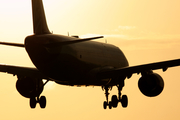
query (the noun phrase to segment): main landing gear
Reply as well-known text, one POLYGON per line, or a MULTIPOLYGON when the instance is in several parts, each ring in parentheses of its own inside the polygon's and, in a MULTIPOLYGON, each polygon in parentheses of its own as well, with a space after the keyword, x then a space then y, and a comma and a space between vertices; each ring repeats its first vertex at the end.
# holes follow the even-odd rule
POLYGON ((106 101, 104 101, 103 105, 104 109, 106 109, 108 105, 110 110, 112 107, 115 108, 117 107, 119 102, 121 102, 123 108, 126 108, 128 104, 128 99, 126 95, 122 95, 122 98, 121 95, 121 90, 122 88, 118 85, 117 84, 118 90, 118 97, 115 95, 112 96, 111 101, 108 100, 109 92, 108 93, 109 89, 112 89, 112 86, 103 86, 103 88, 105 91, 106 101))
MULTIPOLYGON (((30 100, 29 104, 30 102, 30 107, 33 108, 35 108, 37 103, 39 103, 41 108, 45 108, 46 106, 46 97, 45 96, 41 96, 40 98, 40 95, 36 97, 31 97, 30 100)), ((48 80, 43 84, 44 85, 40 87, 43 87, 47 84, 49 80, 48 80)))
POLYGON ((37 97, 30 98, 30 106, 31 108, 35 108, 37 103, 39 103, 41 108, 45 108, 46 106, 46 97, 44 96, 39 97, 41 98, 37 97))

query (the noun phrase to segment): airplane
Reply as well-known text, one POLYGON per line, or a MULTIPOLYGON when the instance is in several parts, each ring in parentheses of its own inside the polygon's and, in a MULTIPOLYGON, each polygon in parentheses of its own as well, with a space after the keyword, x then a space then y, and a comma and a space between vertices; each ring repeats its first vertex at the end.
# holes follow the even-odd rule
POLYGON ((97 86, 101 87, 105 91, 105 95, 106 99, 103 103, 103 108, 106 109, 109 107, 109 109, 117 107, 120 102, 125 109, 128 105, 128 99, 127 95, 122 95, 122 89, 124 86, 124 82, 126 78, 129 79, 134 73, 141 74, 141 76, 138 82, 138 86, 140 90, 145 96, 152 97, 158 96, 163 90, 164 86, 164 81, 162 77, 158 74, 153 72, 153 70, 161 69, 165 71, 170 67, 180 66, 180 59, 171 60, 140 65, 134 66, 129 66, 128 61, 123 52, 119 48, 114 45, 93 41, 92 40, 103 38, 103 36, 94 37, 88 38, 80 38, 77 36, 70 36, 60 35, 54 34, 50 32, 47 23, 42 0, 32 0, 32 5, 33 27, 34 34, 26 37, 24 41, 24 44, 16 43, 0 42, 1 45, 5 45, 24 48, 27 52, 32 62, 35 66, 34 68, 18 66, 10 65, 0 64, 0 72, 3 72, 17 76, 16 88, 19 93, 23 96, 29 98, 30 108, 35 108, 38 102, 41 108, 46 108, 46 97, 41 95, 44 87, 49 81, 53 81, 58 84, 62 85, 73 86, 97 86), (118 88, 118 95, 113 95, 109 101, 109 89, 110 91, 114 85, 118 88), (47 80, 44 83, 43 80, 47 80))

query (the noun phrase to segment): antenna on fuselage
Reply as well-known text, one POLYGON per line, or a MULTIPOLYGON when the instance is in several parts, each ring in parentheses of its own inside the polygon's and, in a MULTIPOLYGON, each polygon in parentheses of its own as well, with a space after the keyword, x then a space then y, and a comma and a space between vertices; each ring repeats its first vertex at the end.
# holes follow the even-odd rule
POLYGON ((105 39, 105 43, 107 43, 107 39, 105 39))

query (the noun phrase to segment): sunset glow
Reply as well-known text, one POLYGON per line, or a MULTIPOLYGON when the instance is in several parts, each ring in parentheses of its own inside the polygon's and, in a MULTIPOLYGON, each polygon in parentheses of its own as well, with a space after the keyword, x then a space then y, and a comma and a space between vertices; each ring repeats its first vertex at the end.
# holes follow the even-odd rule
MULTIPOLYGON (((43 0, 48 24, 50 31, 56 34, 71 35, 78 35, 84 37, 102 35, 106 36, 99 42, 105 42, 116 45, 123 51, 131 65, 136 65, 174 59, 180 58, 180 0, 108 0, 43 0)), ((155 71, 163 77, 165 82, 165 90, 158 96, 153 98, 149 98, 145 96, 139 91, 137 83, 141 75, 133 75, 131 79, 127 79, 124 87, 122 93, 127 95, 129 99, 129 104, 127 108, 118 107, 118 108, 110 110, 103 110, 103 102, 105 99, 104 91, 99 87, 74 87, 59 85, 53 82, 48 83, 43 93, 42 94, 47 96, 47 108, 42 110, 38 105, 33 111, 29 106, 29 100, 21 96, 17 91, 15 86, 17 78, 5 73, 0 73, 0 94, 1 98, 0 103, 0 118, 3 120, 40 120, 54 120, 58 119, 67 120, 147 120, 180 120, 179 110, 180 112, 180 90, 179 92, 180 78, 179 73, 180 67, 176 67, 170 68, 165 72, 161 70, 155 71)), ((31 0, 0 0, 0 41, 8 42, 23 43, 26 36, 33 34, 31 4, 31 0)), ((0 45, 0 63, 29 67, 34 67, 24 48, 20 48, 0 45)), ((115 86, 111 92, 110 90, 110 97, 118 92, 115 86)))

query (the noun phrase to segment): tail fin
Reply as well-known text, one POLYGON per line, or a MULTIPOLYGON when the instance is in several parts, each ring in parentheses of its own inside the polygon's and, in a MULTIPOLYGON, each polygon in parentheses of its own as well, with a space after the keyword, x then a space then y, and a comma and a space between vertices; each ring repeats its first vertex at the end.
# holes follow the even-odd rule
POLYGON ((47 25, 45 14, 42 0, 32 0, 32 8, 33 20, 33 24, 34 34, 37 35, 46 34, 50 34, 50 32, 47 25))

